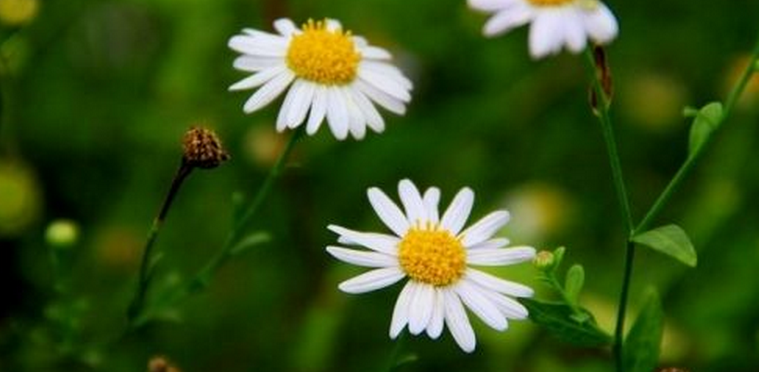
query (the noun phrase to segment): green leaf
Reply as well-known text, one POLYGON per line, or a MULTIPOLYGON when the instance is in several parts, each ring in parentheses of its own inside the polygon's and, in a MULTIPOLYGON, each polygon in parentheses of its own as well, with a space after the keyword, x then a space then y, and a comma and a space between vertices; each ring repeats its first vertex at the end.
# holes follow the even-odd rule
POLYGON ((664 316, 659 297, 656 291, 652 289, 647 292, 645 302, 643 307, 627 336, 624 345, 624 359, 625 371, 632 372, 649 372, 654 370, 657 366, 663 332, 663 318, 664 316))
POLYGON ((553 271, 555 272, 561 264, 566 251, 566 248, 563 246, 554 250, 553 255, 554 253, 554 258, 553 271))
POLYGON ((575 264, 568 270, 566 274, 565 285, 565 292, 568 298, 572 305, 577 304, 579 295, 581 291, 584 284, 584 280, 585 276, 583 267, 579 264, 575 264))
POLYGON ((707 141, 713 132, 719 125, 723 117, 723 105, 719 102, 712 102, 701 108, 696 115, 691 128, 689 146, 689 157, 694 156, 707 141))
POLYGON ((537 300, 524 298, 519 301, 528 309, 530 319, 537 324, 543 326, 558 338, 566 342, 574 345, 588 347, 610 345, 612 340, 611 336, 599 329, 591 313, 584 309, 579 309, 582 313, 578 314, 568 305, 560 303, 554 303, 542 302, 537 300), (582 321, 574 320, 579 317, 582 321))
POLYGON ((241 254, 253 247, 271 241, 271 236, 266 232, 255 232, 242 239, 237 245, 230 249, 229 254, 231 256, 236 256, 241 254))
POLYGON ((678 225, 668 225, 660 227, 635 235, 632 239, 632 241, 649 247, 674 258, 688 266, 693 267, 697 266, 697 255, 693 245, 685 232, 678 225))

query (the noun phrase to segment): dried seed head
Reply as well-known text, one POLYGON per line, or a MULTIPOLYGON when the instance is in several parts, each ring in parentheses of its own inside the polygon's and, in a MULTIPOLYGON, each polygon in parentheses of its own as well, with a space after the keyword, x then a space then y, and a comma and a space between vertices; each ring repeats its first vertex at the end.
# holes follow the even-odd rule
POLYGON ((183 141, 184 154, 183 158, 186 164, 192 167, 211 169, 217 167, 222 163, 230 158, 229 154, 224 150, 218 137, 214 132, 208 129, 200 127, 192 127, 185 133, 183 141))
POLYGON ((149 361, 148 366, 148 372, 182 372, 178 368, 171 364, 165 357, 161 356, 155 356, 149 361))

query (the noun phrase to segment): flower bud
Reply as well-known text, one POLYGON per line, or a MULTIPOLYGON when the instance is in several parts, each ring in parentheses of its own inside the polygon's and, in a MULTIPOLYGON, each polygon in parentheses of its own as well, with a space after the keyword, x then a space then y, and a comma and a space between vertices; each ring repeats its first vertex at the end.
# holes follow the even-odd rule
POLYGON ((533 262, 536 268, 542 271, 550 270, 554 266, 556 262, 555 257, 553 253, 549 251, 541 251, 537 253, 537 254, 533 262))
POLYGON ((206 169, 211 169, 217 167, 225 161, 229 160, 230 156, 224 149, 216 133, 208 129, 200 127, 193 127, 185 133, 183 141, 183 149, 184 147, 183 160, 188 166, 206 169))
POLYGON ((66 249, 71 247, 77 243, 79 236, 79 227, 77 223, 71 220, 63 219, 53 221, 48 226, 45 233, 46 242, 52 247, 58 249, 66 249))

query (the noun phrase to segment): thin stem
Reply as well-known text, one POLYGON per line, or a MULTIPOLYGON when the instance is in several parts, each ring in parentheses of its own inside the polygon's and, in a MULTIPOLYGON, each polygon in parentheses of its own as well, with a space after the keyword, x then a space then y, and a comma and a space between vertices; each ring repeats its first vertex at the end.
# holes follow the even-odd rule
POLYGON ((128 322, 131 325, 142 310, 146 294, 149 287, 151 276, 151 262, 153 255, 153 247, 170 208, 183 182, 194 168, 182 161, 172 181, 171 185, 157 216, 153 221, 151 228, 149 232, 143 252, 140 268, 137 287, 134 297, 128 309, 128 322))
MULTIPOLYGON (((233 228, 229 233, 222 247, 194 277, 175 292, 164 298, 162 305, 172 304, 191 294, 208 287, 214 273, 232 256, 232 252, 244 232, 270 192, 275 181, 283 171, 286 162, 296 143, 305 134, 302 127, 294 132, 261 186, 249 207, 245 212, 235 223, 233 228)), ((134 327, 138 327, 146 323, 149 319, 149 315, 144 314, 134 321, 134 327)))
POLYGON ((595 108, 602 127, 603 134, 606 145, 610 163, 614 185, 616 193, 622 214, 623 223, 628 231, 632 230, 633 226, 631 210, 615 138, 609 111, 610 103, 596 72, 596 68, 593 55, 591 49, 586 49, 586 61, 588 70, 592 78, 592 87, 595 93, 595 96, 598 101, 595 108))
POLYGON ((286 161, 298 140, 303 136, 304 128, 299 128, 291 137, 274 165, 271 169, 248 209, 236 223, 234 227, 230 232, 223 246, 215 256, 199 271, 194 280, 190 282, 189 292, 193 292, 207 286, 214 272, 228 260, 230 256, 230 252, 244 232, 270 192, 275 181, 283 171, 286 161))
MULTIPOLYGON (((649 228, 654 219, 658 216, 695 165, 707 146, 700 146, 682 165, 666 187, 653 204, 641 222, 637 225, 633 231, 633 235, 637 234, 644 231, 649 228)), ((744 91, 750 79, 757 71, 757 61, 759 61, 759 37, 758 37, 748 65, 742 74, 739 80, 730 93, 725 103, 722 115, 715 127, 719 128, 732 112, 734 108, 744 91)))
POLYGON ((613 351, 617 372, 624 372, 623 357, 623 339, 627 301, 635 253, 635 245, 630 243, 629 239, 634 227, 632 220, 631 210, 613 130, 609 113, 610 101, 606 94, 596 71, 595 59, 590 49, 586 49, 586 63, 591 74, 593 87, 595 94, 597 115, 601 124, 611 166, 613 179, 617 196, 623 217, 623 221, 628 234, 623 276, 618 309, 617 319, 614 336, 613 351))

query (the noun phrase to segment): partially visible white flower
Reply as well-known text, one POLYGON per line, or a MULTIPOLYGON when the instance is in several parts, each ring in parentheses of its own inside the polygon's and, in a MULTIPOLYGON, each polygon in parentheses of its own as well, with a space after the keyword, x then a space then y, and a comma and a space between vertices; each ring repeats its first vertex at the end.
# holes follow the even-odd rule
POLYGON ((613 40, 618 32, 617 20, 607 6, 598 0, 467 0, 472 8, 494 14, 485 25, 483 29, 484 34, 488 36, 500 35, 520 26, 531 23, 529 35, 529 47, 531 56, 536 59, 551 55, 557 54, 565 47, 573 53, 578 53, 584 50, 589 39, 598 44, 606 44, 613 40))
POLYGON ((338 242, 344 245, 359 245, 369 250, 356 250, 338 246, 328 246, 327 251, 334 257, 345 262, 374 269, 339 284, 339 288, 346 293, 365 293, 389 286, 405 278, 409 279, 401 291, 394 308, 390 329, 390 338, 396 338, 406 326, 414 336, 426 332, 429 337, 437 340, 445 325, 463 351, 473 352, 476 342, 475 335, 466 313, 465 306, 489 326, 500 331, 507 330, 509 319, 525 319, 528 315, 527 309, 511 297, 531 297, 534 291, 526 286, 499 278, 468 266, 504 266, 532 260, 536 254, 533 247, 519 247, 503 248, 509 244, 509 239, 492 237, 511 218, 507 211, 495 211, 463 230, 473 205, 474 193, 468 188, 461 189, 441 217, 438 210, 440 190, 432 186, 422 195, 410 180, 402 180, 397 186, 404 212, 380 190, 376 188, 368 189, 368 198, 378 216, 394 234, 360 232, 334 225, 327 228, 340 235, 338 242))
POLYGON ((306 121, 306 132, 311 135, 317 132, 325 117, 336 139, 343 140, 350 134, 358 140, 365 136, 367 126, 376 132, 383 132, 385 125, 384 120, 375 107, 375 103, 396 114, 403 115, 411 98, 412 83, 400 70, 388 62, 393 57, 384 49, 370 45, 363 37, 352 35, 350 31, 344 31, 338 21, 329 19, 316 22, 310 20, 299 29, 290 19, 279 19, 273 23, 278 35, 251 29, 244 29, 242 34, 234 36, 229 40, 229 47, 243 55, 234 60, 234 68, 254 74, 230 86, 231 91, 259 88, 244 104, 244 112, 251 113, 267 105, 290 87, 279 113, 276 124, 277 131, 298 127, 306 121))

